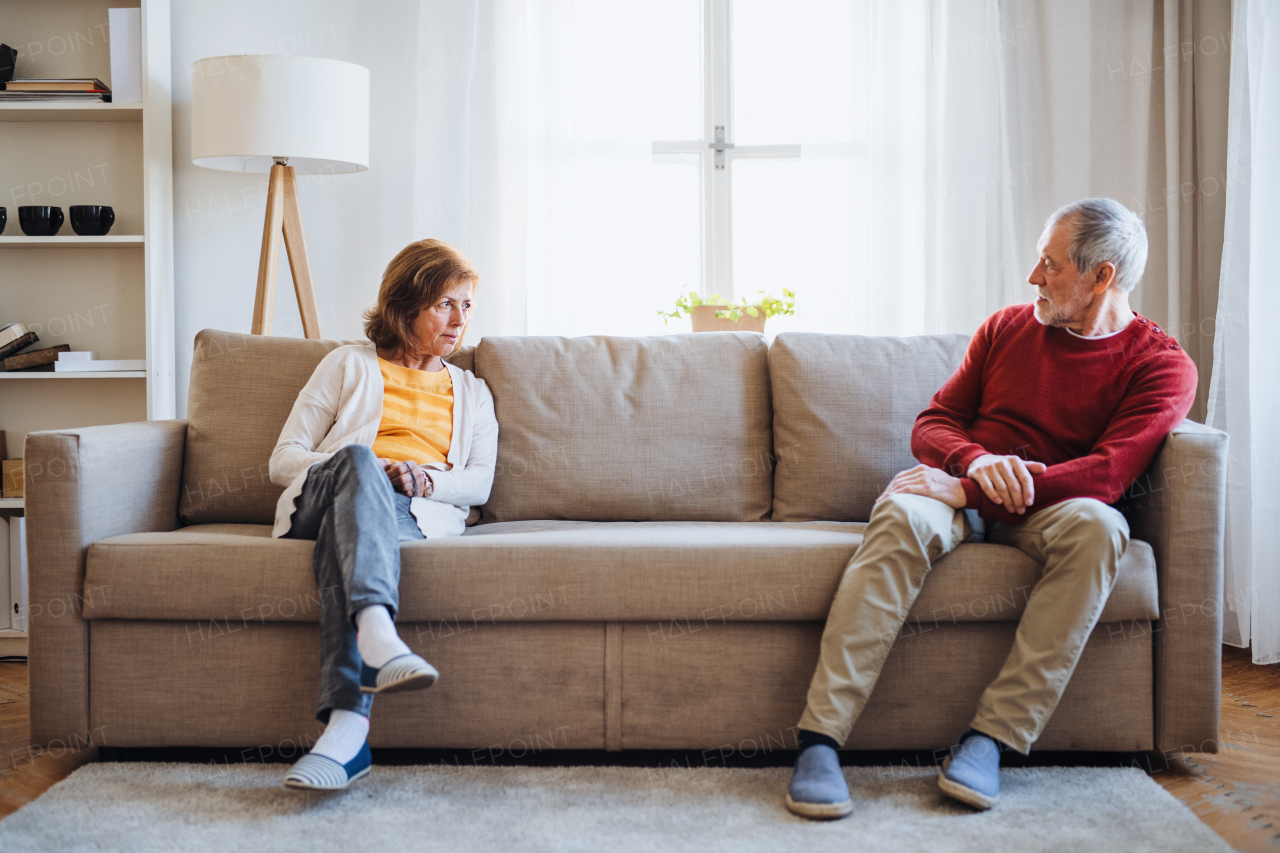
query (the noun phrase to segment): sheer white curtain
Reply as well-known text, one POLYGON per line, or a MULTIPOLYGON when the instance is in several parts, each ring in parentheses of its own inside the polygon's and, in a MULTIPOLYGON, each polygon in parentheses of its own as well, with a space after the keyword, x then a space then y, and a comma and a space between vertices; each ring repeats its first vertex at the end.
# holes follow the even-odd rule
POLYGON ((696 162, 654 162, 651 140, 701 136, 701 4, 684 0, 649 0, 633 3, 506 2, 499 0, 441 0, 421 4, 419 23, 419 79, 416 231, 456 242, 469 252, 482 276, 471 341, 486 334, 650 334, 664 331, 657 314, 682 289, 697 289, 699 280, 699 180, 696 162))
POLYGON ((1227 183, 1227 211, 1207 423, 1231 434, 1228 474, 1224 642, 1252 649, 1253 662, 1262 664, 1280 663, 1280 442, 1280 338, 1272 328, 1280 312, 1280 295, 1271 261, 1280 215, 1280 8, 1267 0, 1236 0, 1234 12, 1227 183))
MULTIPOLYGON (((1001 24, 997 0, 957 3, 922 0, 815 0, 801 4, 735 0, 732 10, 734 140, 739 144, 801 144, 800 158, 732 160, 734 293, 797 291, 797 315, 771 321, 770 329, 898 335, 973 330, 992 310, 1029 297, 1013 245, 1011 194, 1019 175, 1003 142, 1006 119, 1001 107, 1001 56, 1020 36, 1001 24)), ((419 22, 417 207, 415 229, 462 244, 480 266, 483 288, 472 334, 658 334, 688 331, 687 320, 666 326, 656 316, 682 292, 701 289, 701 185, 697 155, 653 155, 652 142, 703 137, 703 3, 698 0, 614 0, 598 3, 485 0, 423 0, 419 22)))
POLYGON ((1014 46, 1000 55, 1006 63, 1003 79, 1009 121, 1006 130, 1016 177, 1012 184, 1017 227, 1015 248, 1025 267, 1035 261, 1035 243, 1046 216, 1065 203, 1087 196, 1109 196, 1135 210, 1146 223, 1150 248, 1145 274, 1130 298, 1132 307, 1174 335, 1199 368, 1200 390, 1188 417, 1204 422, 1211 364, 1224 205, 1223 174, 1226 161, 1227 91, 1231 25, 1229 0, 1149 0, 1119 4, 1111 0, 1001 0, 1002 27, 1018 36, 1014 46))

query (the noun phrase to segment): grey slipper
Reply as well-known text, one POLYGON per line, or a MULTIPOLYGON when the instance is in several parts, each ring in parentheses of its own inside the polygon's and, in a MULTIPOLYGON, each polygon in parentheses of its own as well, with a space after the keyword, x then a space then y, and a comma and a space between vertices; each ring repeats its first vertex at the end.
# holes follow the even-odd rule
POLYGON ((786 799, 787 808, 794 813, 810 819, 838 819, 846 816, 854 809, 836 750, 823 744, 806 747, 798 756, 786 799))
POLYGON ((995 740, 979 732, 971 731, 963 736, 959 745, 953 748, 952 755, 945 760, 937 781, 940 789, 949 796, 975 808, 984 810, 992 808, 999 799, 1000 786, 999 782, 1000 748, 995 740))

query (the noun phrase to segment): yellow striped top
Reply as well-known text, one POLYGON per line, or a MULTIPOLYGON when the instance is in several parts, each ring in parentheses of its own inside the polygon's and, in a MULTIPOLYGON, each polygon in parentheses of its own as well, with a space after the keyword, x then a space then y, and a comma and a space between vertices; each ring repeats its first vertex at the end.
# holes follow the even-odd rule
POLYGON ((372 447, 377 457, 419 463, 446 462, 452 435, 453 391, 451 377, 447 368, 433 373, 397 365, 378 358, 384 383, 383 412, 376 439, 372 447))

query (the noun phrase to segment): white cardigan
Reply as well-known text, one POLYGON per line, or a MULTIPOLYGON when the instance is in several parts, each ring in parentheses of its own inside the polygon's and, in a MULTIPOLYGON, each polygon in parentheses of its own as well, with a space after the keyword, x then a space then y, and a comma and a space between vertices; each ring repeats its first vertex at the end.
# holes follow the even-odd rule
MULTIPOLYGON (((381 422, 384 387, 375 347, 370 343, 345 345, 334 349, 321 361, 298 396, 270 459, 269 471, 271 482, 287 488, 278 500, 272 537, 282 537, 291 527, 291 517, 311 466, 330 458, 338 449, 351 444, 373 445, 381 422)), ((491 393, 483 379, 446 362, 452 381, 454 399, 452 435, 446 463, 428 463, 434 492, 430 498, 412 497, 410 510, 426 538, 463 534, 470 507, 487 502, 494 475, 498 430, 491 393)))

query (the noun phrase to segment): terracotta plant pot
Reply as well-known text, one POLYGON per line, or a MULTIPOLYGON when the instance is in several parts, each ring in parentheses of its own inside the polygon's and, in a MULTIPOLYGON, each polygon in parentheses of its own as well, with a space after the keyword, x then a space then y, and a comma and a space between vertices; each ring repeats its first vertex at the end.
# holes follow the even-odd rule
POLYGON ((744 311, 736 324, 727 317, 717 318, 714 312, 730 310, 728 306, 722 306, 702 305, 694 308, 690 314, 693 332, 727 331, 764 332, 766 318, 762 309, 757 317, 753 317, 744 311))

